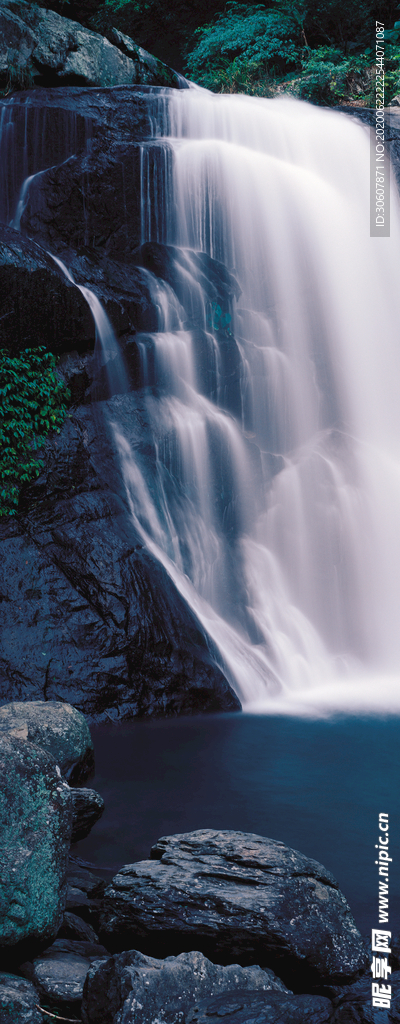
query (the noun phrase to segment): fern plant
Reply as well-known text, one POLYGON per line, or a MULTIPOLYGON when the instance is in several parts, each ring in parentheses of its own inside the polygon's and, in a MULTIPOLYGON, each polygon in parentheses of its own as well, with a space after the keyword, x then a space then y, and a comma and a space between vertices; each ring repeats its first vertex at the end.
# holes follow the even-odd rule
POLYGON ((69 396, 68 388, 56 373, 56 357, 43 346, 33 349, 27 349, 13 357, 4 349, 0 349, 0 516, 14 515, 17 511, 20 489, 39 475, 44 462, 40 457, 40 451, 46 438, 52 431, 59 432, 65 418, 69 396))

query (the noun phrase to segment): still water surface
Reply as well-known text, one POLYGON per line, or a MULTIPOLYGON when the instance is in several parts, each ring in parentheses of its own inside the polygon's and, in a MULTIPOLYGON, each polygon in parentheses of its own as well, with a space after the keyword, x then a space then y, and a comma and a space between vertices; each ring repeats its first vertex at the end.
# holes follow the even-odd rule
POLYGON ((359 929, 365 934, 378 925, 377 908, 378 881, 374 845, 378 840, 378 813, 383 811, 390 815, 390 927, 394 933, 400 930, 400 834, 398 809, 400 786, 399 719, 351 718, 312 720, 239 714, 138 722, 92 728, 96 759, 96 776, 92 784, 105 798, 106 811, 90 836, 73 848, 76 854, 114 872, 122 864, 148 858, 151 845, 162 835, 202 828, 237 829, 275 838, 321 862, 334 873, 350 904, 359 929))

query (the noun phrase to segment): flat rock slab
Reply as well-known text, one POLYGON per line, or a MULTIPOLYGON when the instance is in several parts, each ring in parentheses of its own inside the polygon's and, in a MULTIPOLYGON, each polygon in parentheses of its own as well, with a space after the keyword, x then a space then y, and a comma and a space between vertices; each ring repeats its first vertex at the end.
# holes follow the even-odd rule
POLYGON ((105 948, 95 943, 59 939, 32 962, 27 962, 20 967, 21 971, 37 988, 42 998, 56 1004, 71 1003, 79 1003, 82 998, 84 984, 89 968, 93 962, 109 956, 105 948))
POLYGON ((14 947, 29 940, 51 941, 56 935, 61 924, 66 899, 66 871, 72 821, 72 807, 69 787, 62 781, 59 768, 51 755, 33 744, 10 735, 0 735, 0 833, 2 839, 0 853, 0 946, 14 947))
POLYGON ((0 972, 0 1024, 43 1024, 43 1015, 37 1007, 38 1001, 38 994, 32 983, 23 978, 9 973, 0 972))
POLYGON ((134 946, 159 956, 197 948, 217 963, 259 964, 271 967, 290 987, 303 992, 321 983, 342 984, 357 977, 368 964, 366 951, 345 899, 332 875, 320 864, 274 840, 243 832, 204 830, 161 838, 151 852, 151 859, 123 867, 106 891, 100 926, 106 946, 113 949, 134 946))
POLYGON ((182 1024, 195 1003, 202 999, 221 993, 239 990, 286 993, 285 985, 268 970, 264 971, 257 967, 242 968, 236 964, 225 967, 213 964, 197 951, 193 951, 161 960, 146 956, 134 950, 113 957, 107 961, 93 965, 87 976, 82 1007, 82 1018, 85 1024, 160 1024, 160 1015, 164 1024, 182 1024))
MULTIPOLYGON (((56 701, 31 701, 29 702, 14 702, 0 707, 0 733, 7 733, 35 744, 50 753, 58 765, 63 776, 73 782, 82 782, 94 768, 93 745, 87 723, 83 715, 68 703, 56 701)), ((77 810, 85 801, 76 797, 73 791, 71 798, 74 808, 76 802, 77 810)), ((86 794, 94 791, 82 790, 86 794)), ((99 796, 98 801, 103 802, 99 796)))
POLYGON ((296 995, 271 992, 264 993, 258 992, 239 991, 232 993, 224 993, 211 1000, 204 1000, 190 1012, 184 1024, 329 1024, 332 1011, 332 1002, 324 997, 302 994, 296 995))

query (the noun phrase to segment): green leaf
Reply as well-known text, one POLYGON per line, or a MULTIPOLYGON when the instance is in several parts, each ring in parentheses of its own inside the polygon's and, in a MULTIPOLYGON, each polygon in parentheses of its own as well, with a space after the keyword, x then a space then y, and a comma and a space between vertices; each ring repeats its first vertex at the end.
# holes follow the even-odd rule
POLYGON ((66 416, 69 391, 56 374, 56 359, 53 353, 48 352, 43 345, 34 350, 28 348, 13 357, 5 349, 0 349, 0 516, 15 514, 21 485, 26 484, 37 477, 43 465, 43 461, 37 459, 36 452, 51 431, 59 431, 66 416))

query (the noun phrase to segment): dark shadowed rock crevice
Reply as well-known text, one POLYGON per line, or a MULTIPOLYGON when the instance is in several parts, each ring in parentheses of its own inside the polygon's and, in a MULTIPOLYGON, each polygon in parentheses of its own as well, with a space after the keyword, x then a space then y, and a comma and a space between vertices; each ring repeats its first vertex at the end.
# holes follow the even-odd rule
POLYGON ((72 844, 85 838, 90 832, 92 828, 102 815, 104 811, 104 801, 100 795, 94 790, 83 787, 77 788, 71 788, 71 793, 73 812, 73 819, 71 839, 72 844))

